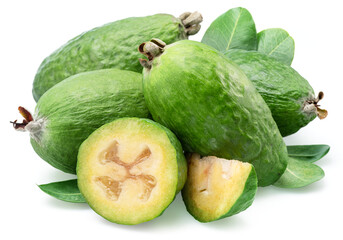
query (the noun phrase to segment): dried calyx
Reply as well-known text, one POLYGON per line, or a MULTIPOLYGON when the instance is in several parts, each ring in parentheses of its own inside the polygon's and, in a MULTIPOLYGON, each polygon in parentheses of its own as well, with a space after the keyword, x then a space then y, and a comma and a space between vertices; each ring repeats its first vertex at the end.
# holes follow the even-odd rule
POLYGON ((201 14, 198 12, 192 12, 194 13, 189 12, 185 12, 179 16, 179 18, 184 26, 185 27, 185 31, 187 36, 196 34, 200 29, 201 27, 200 23, 201 23, 203 19, 201 14))
POLYGON ((162 54, 166 45, 166 43, 159 39, 154 38, 150 40, 150 41, 142 43, 138 48, 139 52, 146 56, 148 59, 149 60, 143 59, 139 59, 140 62, 143 67, 146 68, 150 69, 151 67, 151 61, 156 57, 157 57, 162 54))
MULTIPOLYGON (((151 61, 156 57, 163 53, 166 43, 159 39, 154 38, 150 40, 150 41, 142 43, 138 48, 139 52, 146 56, 149 60, 143 59, 139 59, 141 65, 145 68, 150 69, 151 67, 151 61)), ((198 12, 185 12, 178 17, 181 21, 185 29, 185 32, 186 36, 192 35, 196 34, 199 31, 201 27, 200 23, 201 23, 203 19, 201 14, 198 12)))
POLYGON ((9 122, 12 123, 15 130, 26 132, 27 131, 29 132, 31 137, 38 142, 40 142, 42 136, 42 132, 44 128, 46 122, 44 118, 34 119, 31 113, 23 107, 19 106, 18 109, 20 113, 24 118, 24 120, 20 123, 19 124, 17 120, 9 122))
POLYGON ((24 118, 24 119, 21 124, 16 121, 18 120, 12 121, 9 122, 12 123, 14 128, 17 130, 20 130, 25 131, 25 128, 28 124, 29 123, 33 121, 33 118, 31 113, 23 107, 19 106, 18 108, 19 112, 24 118))
POLYGON ((313 99, 306 100, 304 105, 303 107, 303 111, 306 113, 311 113, 315 112, 317 116, 321 119, 322 119, 326 118, 328 114, 327 110, 319 108, 318 102, 323 99, 324 95, 324 94, 321 90, 318 95, 317 98, 313 99))

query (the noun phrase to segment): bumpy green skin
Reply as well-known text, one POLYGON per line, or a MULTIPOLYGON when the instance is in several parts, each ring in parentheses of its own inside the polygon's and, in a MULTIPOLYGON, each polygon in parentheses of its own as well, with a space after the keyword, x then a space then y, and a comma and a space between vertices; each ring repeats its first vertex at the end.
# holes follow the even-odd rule
POLYGON ((279 131, 272 117, 269 109, 253 85, 240 69, 223 55, 219 53, 214 49, 204 44, 192 41, 184 40, 167 46, 163 54, 153 60, 151 69, 144 69, 143 89, 146 102, 154 120, 171 129, 178 137, 183 145, 185 151, 198 153, 204 156, 215 156, 228 159, 236 159, 252 163, 255 167, 257 173, 260 186, 266 186, 275 182, 283 173, 287 164, 287 150, 279 131))
POLYGON ((157 14, 152 16, 129 18, 110 23, 83 33, 66 43, 45 59, 41 64, 36 74, 33 85, 33 96, 36 101, 51 87, 70 76, 82 72, 100 69, 112 68, 116 68, 138 72, 143 71, 138 59, 142 57, 137 50, 138 45, 147 40, 156 37, 167 43, 171 43, 183 39, 187 38, 184 27, 179 19, 167 14, 157 14))
POLYGON ((33 137, 31 133, 31 144, 38 155, 53 166, 67 173, 75 173, 78 149, 81 143, 96 129, 102 125, 112 121, 117 118, 126 117, 149 117, 149 113, 144 100, 142 88, 142 75, 134 72, 115 69, 109 69, 83 73, 73 76, 58 84, 46 92, 38 102, 36 108, 34 119, 43 119, 46 123, 44 129, 33 137))
POLYGON ((230 211, 220 217, 219 219, 222 219, 239 213, 245 210, 252 205, 255 195, 257 191, 258 183, 255 169, 253 167, 246 181, 246 183, 243 192, 239 198, 237 200, 230 210, 230 211))
POLYGON ((293 68, 265 55, 258 52, 241 50, 231 50, 224 54, 238 65, 253 83, 271 110, 273 117, 278 126, 282 136, 287 136, 296 132, 301 128, 305 126, 316 117, 315 112, 310 113, 306 113, 302 111, 303 106, 306 100, 314 98, 314 92, 308 81, 296 72, 293 68))
MULTIPOLYGON (((186 207, 187 211, 196 219, 201 222, 209 222, 219 220, 224 218, 229 217, 245 210, 252 205, 258 187, 258 183, 255 169, 252 167, 251 171, 245 183, 244 189, 242 193, 228 212, 224 213, 223 214, 223 215, 218 218, 214 219, 209 219, 205 217, 194 214, 192 213, 199 212, 199 209, 196 208, 196 206, 193 201, 187 193, 187 189, 183 189, 182 192, 182 197, 186 207)), ((209 214, 205 214, 204 216, 205 216, 209 214)), ((225 191, 225 189, 222 190, 225 191)))

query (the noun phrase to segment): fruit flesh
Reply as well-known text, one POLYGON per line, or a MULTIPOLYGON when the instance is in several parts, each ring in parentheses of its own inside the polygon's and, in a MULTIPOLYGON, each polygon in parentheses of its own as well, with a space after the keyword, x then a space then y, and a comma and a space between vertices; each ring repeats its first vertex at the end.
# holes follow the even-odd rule
MULTIPOLYGON (((111 172, 107 172, 106 176, 102 176, 96 177, 95 181, 103 187, 106 191, 108 197, 115 201, 118 200, 121 193, 124 187, 128 180, 137 181, 143 184, 144 188, 142 193, 140 194, 139 199, 143 201, 148 200, 153 189, 157 183, 155 177, 149 174, 137 173, 138 168, 144 166, 144 163, 149 164, 149 161, 154 161, 151 158, 152 153, 149 147, 147 145, 132 162, 126 162, 122 161, 118 154, 118 147, 119 143, 115 140, 112 144, 100 154, 99 159, 100 163, 104 165, 112 163, 113 171, 115 171, 114 179, 108 175, 112 175, 111 172)), ((124 157, 123 160, 128 159, 124 157)))
POLYGON ((153 58, 151 69, 145 68, 143 75, 143 88, 145 100, 154 120, 171 129, 179 138, 186 152, 196 152, 204 156, 210 155, 230 159, 235 159, 252 163, 256 170, 260 186, 266 186, 275 182, 282 174, 286 167, 288 157, 286 147, 269 109, 251 82, 237 66, 223 55, 207 45, 187 40, 183 40, 167 46, 161 55, 153 58))
POLYGON ((176 149, 162 127, 151 121, 140 119, 128 119, 124 118, 105 125, 96 131, 81 145, 78 158, 77 172, 79 188, 88 203, 97 213, 110 221, 122 224, 136 224, 150 220, 160 215, 173 200, 176 194, 184 185, 187 165, 184 158, 178 159, 176 152, 180 150, 178 145, 176 149))
POLYGON ((200 158, 199 154, 194 154, 190 159, 188 177, 185 187, 182 193, 188 210, 195 218, 202 222, 207 222, 212 221, 235 214, 246 209, 252 203, 257 187, 256 175, 251 164, 242 162, 235 160, 229 160, 213 157, 214 156, 200 158), (249 197, 240 202, 239 200, 245 190, 247 181, 253 182, 252 186, 248 187, 249 197), (231 211, 236 203, 235 211, 231 211), (255 178, 251 177, 252 171, 255 178), (238 204, 240 207, 236 208, 238 204))

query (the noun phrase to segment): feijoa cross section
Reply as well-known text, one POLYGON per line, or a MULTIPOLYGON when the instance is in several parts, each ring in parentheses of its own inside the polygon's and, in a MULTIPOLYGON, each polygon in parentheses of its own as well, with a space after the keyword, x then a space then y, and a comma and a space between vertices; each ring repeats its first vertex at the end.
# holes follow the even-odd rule
POLYGON ((245 210, 252 204, 257 188, 257 178, 253 165, 243 162, 235 160, 230 160, 219 158, 212 156, 201 158, 199 154, 192 154, 189 160, 188 177, 184 188, 182 191, 182 196, 188 211, 194 218, 201 222, 209 222, 231 216, 245 210))
POLYGON ((77 73, 102 69, 115 68, 133 71, 141 73, 142 69, 139 63, 139 54, 136 50, 138 45, 147 39, 158 37, 168 43, 170 43, 186 38, 190 35, 197 33, 200 29, 201 16, 198 12, 181 14, 180 19, 168 14, 156 14, 151 16, 141 17, 133 17, 120 20, 90 30, 79 35, 72 39, 48 56, 44 60, 39 67, 34 79, 32 92, 33 96, 36 101, 50 88, 59 82, 77 73))
MULTIPOLYGON (((106 69, 82 73, 73 76, 61 82, 50 89, 41 97, 37 104, 35 111, 34 116, 30 118, 26 117, 26 123, 21 124, 16 122, 13 124, 16 129, 30 132, 31 143, 36 153, 44 160, 56 168, 68 173, 76 173, 76 165, 78 150, 82 142, 95 130, 104 124, 122 117, 136 117, 149 118, 149 112, 146 106, 143 94, 142 85, 142 75, 138 73, 134 72, 116 69, 106 69)), ((21 110, 24 117, 30 113, 21 110)))
POLYGON ((198 153, 204 156, 216 156, 221 158, 241 160, 253 164, 257 173, 259 186, 265 186, 273 184, 282 174, 286 168, 288 156, 285 144, 268 107, 252 83, 237 65, 213 48, 202 43, 188 40, 183 40, 166 46, 158 40, 154 39, 141 45, 139 49, 142 53, 151 57, 149 62, 140 60, 145 67, 143 74, 143 90, 147 106, 154 120, 167 127, 176 134, 183 145, 185 151, 198 153))
POLYGON ((86 200, 93 210, 106 219, 112 222, 129 225, 137 224, 151 220, 161 215, 184 185, 187 173, 187 164, 180 143, 171 131, 159 124, 148 119, 130 118, 123 118, 104 125, 91 134, 81 145, 78 156, 77 171, 79 189, 86 200))

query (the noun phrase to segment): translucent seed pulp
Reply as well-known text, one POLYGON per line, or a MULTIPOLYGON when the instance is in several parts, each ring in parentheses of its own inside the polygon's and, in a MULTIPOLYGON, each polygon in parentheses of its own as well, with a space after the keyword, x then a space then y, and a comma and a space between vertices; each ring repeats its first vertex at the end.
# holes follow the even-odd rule
MULTIPOLYGON (((125 169, 125 175, 118 180, 114 180, 114 179, 108 176, 104 176, 96 177, 95 180, 98 184, 103 190, 108 198, 113 201, 117 201, 119 198, 122 191, 123 185, 129 180, 136 181, 143 186, 143 193, 138 194, 138 198, 143 201, 147 201, 150 197, 151 193, 156 185, 157 181, 155 177, 151 175, 141 174, 135 174, 131 172, 131 169, 141 163, 150 158, 152 154, 150 149, 147 145, 135 159, 135 160, 129 163, 122 161, 118 155, 118 143, 115 139, 113 142, 107 149, 100 153, 99 160, 102 165, 105 165, 111 163, 121 166, 125 169)), ((112 170, 115 171, 115 169, 112 170)))

